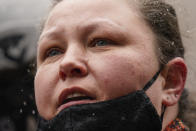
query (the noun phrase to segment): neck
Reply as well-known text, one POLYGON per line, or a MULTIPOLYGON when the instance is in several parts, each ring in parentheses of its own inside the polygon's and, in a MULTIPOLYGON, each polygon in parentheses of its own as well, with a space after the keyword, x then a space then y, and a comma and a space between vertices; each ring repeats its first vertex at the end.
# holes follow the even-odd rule
POLYGON ((175 105, 167 107, 164 114, 163 122, 162 127, 162 131, 166 130, 165 129, 170 123, 171 122, 176 119, 176 118, 178 114, 178 104, 175 104, 175 105))

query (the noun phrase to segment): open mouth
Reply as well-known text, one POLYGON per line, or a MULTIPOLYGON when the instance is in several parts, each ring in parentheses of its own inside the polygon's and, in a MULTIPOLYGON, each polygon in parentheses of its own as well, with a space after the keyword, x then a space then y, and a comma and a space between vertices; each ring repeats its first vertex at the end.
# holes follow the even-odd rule
POLYGON ((95 98, 88 94, 90 93, 87 92, 82 90, 78 91, 68 90, 64 90, 66 91, 63 91, 59 97, 59 99, 58 110, 61 111, 61 110, 74 105, 83 104, 92 103, 96 101, 95 98))
POLYGON ((70 95, 69 96, 61 102, 63 103, 61 104, 65 104, 72 101, 76 101, 87 100, 93 100, 93 98, 80 93, 74 93, 70 95))

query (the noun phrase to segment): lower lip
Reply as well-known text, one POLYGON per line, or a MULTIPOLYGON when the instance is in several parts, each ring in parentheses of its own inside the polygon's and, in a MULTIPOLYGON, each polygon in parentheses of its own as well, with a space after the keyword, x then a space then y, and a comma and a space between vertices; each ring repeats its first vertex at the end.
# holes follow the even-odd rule
POLYGON ((97 101, 93 100, 81 100, 77 101, 72 101, 62 105, 58 108, 58 113, 64 109, 74 105, 87 104, 91 103, 95 103, 97 101))

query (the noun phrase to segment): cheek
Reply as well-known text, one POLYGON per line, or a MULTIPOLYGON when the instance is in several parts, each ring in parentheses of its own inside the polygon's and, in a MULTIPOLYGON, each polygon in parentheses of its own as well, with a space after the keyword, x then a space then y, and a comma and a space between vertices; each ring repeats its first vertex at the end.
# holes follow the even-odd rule
POLYGON ((141 66, 135 59, 131 59, 133 58, 124 54, 122 55, 111 54, 113 55, 107 55, 103 57, 99 58, 96 59, 96 63, 94 67, 95 76, 96 80, 98 83, 99 87, 102 92, 102 98, 106 99, 110 99, 127 94, 140 88, 142 83, 139 82, 141 78, 141 66))
POLYGON ((51 67, 49 71, 49 69, 45 68, 43 69, 38 69, 37 73, 36 74, 34 83, 35 91, 35 95, 36 103, 38 110, 41 115, 46 116, 45 114, 52 111, 54 107, 53 99, 54 95, 53 93, 55 89, 56 83, 56 73, 53 73, 53 71, 51 67), (52 74, 54 75, 51 75, 52 74))
POLYGON ((46 98, 50 98, 51 97, 46 97, 50 95, 49 93, 51 93, 47 90, 50 90, 46 87, 48 87, 48 84, 46 82, 46 78, 44 77, 45 75, 40 72, 37 72, 34 83, 35 87, 35 92, 36 102, 39 108, 39 105, 43 105, 44 102, 42 101, 45 101, 46 98))

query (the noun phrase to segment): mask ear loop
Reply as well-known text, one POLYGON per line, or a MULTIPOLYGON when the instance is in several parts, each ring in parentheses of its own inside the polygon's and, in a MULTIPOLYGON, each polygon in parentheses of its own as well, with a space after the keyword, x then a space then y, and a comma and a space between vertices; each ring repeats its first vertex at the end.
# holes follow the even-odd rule
POLYGON ((143 90, 146 91, 147 91, 156 80, 158 77, 162 69, 161 67, 160 69, 153 77, 144 87, 143 90))
POLYGON ((161 120, 162 124, 163 123, 163 119, 166 108, 167 107, 163 105, 162 109, 161 120))
MULTIPOLYGON (((146 91, 150 88, 153 83, 155 82, 163 68, 163 65, 159 70, 148 83, 144 86, 143 90, 146 91)), ((161 122, 163 122, 163 119, 166 108, 167 107, 163 105, 163 107, 161 117, 161 122)))

